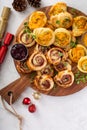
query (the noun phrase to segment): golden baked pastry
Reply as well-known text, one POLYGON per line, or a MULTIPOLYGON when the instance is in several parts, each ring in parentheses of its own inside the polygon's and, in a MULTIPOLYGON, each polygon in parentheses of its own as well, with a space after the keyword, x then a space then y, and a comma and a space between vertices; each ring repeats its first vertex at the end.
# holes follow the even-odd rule
POLYGON ((36 28, 42 27, 46 24, 47 20, 47 18, 44 12, 40 11, 36 11, 32 13, 29 18, 29 28, 32 30, 36 28))
POLYGON ((47 61, 45 56, 43 56, 45 55, 39 52, 34 52, 29 58, 27 61, 27 66, 32 70, 37 71, 42 69, 47 65, 47 61))
POLYGON ((78 44, 77 46, 71 49, 70 49, 69 53, 69 57, 72 61, 77 63, 78 61, 81 57, 86 55, 87 53, 87 49, 82 45, 78 44))
POLYGON ((82 40, 81 38, 82 41, 81 42, 85 45, 83 46, 87 47, 87 32, 86 32, 82 35, 82 40))
POLYGON ((54 65, 55 70, 59 72, 60 71, 67 70, 71 70, 71 66, 68 62, 64 61, 59 62, 57 65, 54 65))
POLYGON ((71 39, 71 34, 67 29, 63 28, 59 28, 57 29, 56 29, 54 33, 55 33, 55 40, 54 45, 62 48, 66 48, 70 43, 71 39))
POLYGON ((54 84, 53 79, 49 76, 51 75, 44 75, 40 76, 36 76, 34 82, 35 86, 40 90, 46 91, 50 91, 54 86, 54 84))
POLYGON ((84 73, 87 73, 87 56, 84 56, 80 58, 78 62, 78 65, 77 66, 80 71, 84 73))
POLYGON ((54 40, 55 40, 55 36, 53 30, 52 30, 49 28, 38 28, 33 30, 35 31, 33 33, 36 37, 35 41, 39 44, 43 46, 51 46, 49 45, 53 44, 54 40))
POLYGON ((52 25, 56 28, 62 27, 60 28, 66 28, 66 29, 72 26, 73 18, 71 14, 67 12, 61 12, 63 13, 59 13, 58 15, 51 16, 50 21, 52 25))
POLYGON ((34 51, 42 52, 44 54, 48 53, 47 52, 50 48, 50 46, 42 46, 38 44, 36 44, 34 51))
POLYGON ((76 18, 75 16, 72 27, 73 28, 72 31, 74 36, 81 36, 86 30, 87 32, 87 17, 85 16, 77 16, 76 18))
POLYGON ((35 43, 35 41, 32 36, 32 33, 29 34, 28 32, 25 32, 25 29, 22 29, 19 34, 18 33, 17 40, 18 42, 24 44, 26 47, 30 47, 34 45, 35 43))
POLYGON ((38 75, 43 75, 44 74, 48 75, 53 76, 54 72, 53 66, 49 64, 47 64, 43 69, 37 72, 38 75))
POLYGON ((26 61, 20 62, 21 61, 16 61, 17 63, 16 69, 19 71, 17 72, 26 73, 24 74, 29 73, 31 72, 31 70, 27 65, 26 61))
POLYGON ((66 3, 62 2, 59 2, 55 4, 50 8, 49 15, 50 16, 52 16, 60 13, 63 12, 67 11, 67 7, 66 3))
POLYGON ((49 63, 54 65, 58 64, 61 60, 65 60, 67 57, 66 58, 66 53, 64 52, 65 51, 60 48, 56 47, 53 48, 51 48, 47 53, 47 58, 49 63))
POLYGON ((68 70, 63 70, 65 71, 60 71, 54 78, 54 80, 58 86, 65 88, 69 87, 73 84, 74 80, 74 75, 72 71, 68 70))

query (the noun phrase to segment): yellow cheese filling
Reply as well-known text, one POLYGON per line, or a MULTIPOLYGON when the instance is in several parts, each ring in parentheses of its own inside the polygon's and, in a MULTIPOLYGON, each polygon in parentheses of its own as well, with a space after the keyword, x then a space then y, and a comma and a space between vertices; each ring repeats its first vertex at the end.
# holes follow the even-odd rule
POLYGON ((52 38, 52 33, 50 31, 46 31, 41 34, 37 36, 38 43, 40 43, 41 42, 44 46, 44 44, 49 43, 52 38))
POLYGON ((69 44, 69 39, 70 39, 68 35, 66 33, 62 32, 57 32, 55 36, 55 40, 57 44, 58 43, 60 46, 64 46, 68 44, 69 44))

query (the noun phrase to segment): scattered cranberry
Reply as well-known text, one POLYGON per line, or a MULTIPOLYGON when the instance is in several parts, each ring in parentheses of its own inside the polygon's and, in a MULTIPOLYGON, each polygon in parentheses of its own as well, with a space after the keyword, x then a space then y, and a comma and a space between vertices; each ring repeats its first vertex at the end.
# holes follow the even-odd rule
POLYGON ((31 101, 30 98, 26 97, 23 99, 23 104, 28 105, 32 102, 31 101))
POLYGON ((36 107, 35 104, 31 104, 28 109, 30 113, 31 112, 32 113, 36 111, 36 107))

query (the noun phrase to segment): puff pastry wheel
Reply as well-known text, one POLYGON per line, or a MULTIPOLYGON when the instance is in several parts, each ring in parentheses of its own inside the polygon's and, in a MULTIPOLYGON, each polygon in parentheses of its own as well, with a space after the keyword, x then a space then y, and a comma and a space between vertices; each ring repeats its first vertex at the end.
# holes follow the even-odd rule
POLYGON ((69 53, 69 57, 72 61, 77 63, 79 59, 83 56, 87 55, 87 49, 82 45, 78 44, 77 46, 71 49, 70 49, 69 53))
POLYGON ((87 56, 83 56, 85 57, 81 57, 78 62, 78 65, 77 66, 80 71, 84 73, 87 73, 87 56))
POLYGON ((67 11, 67 7, 66 3, 62 2, 59 2, 57 3, 51 7, 51 8, 49 12, 49 16, 52 16, 60 13, 63 12, 67 11))
POLYGON ((27 47, 30 47, 34 45, 35 44, 35 40, 33 39, 31 33, 30 35, 26 32, 25 32, 23 28, 18 35, 17 38, 17 40, 18 42, 23 44, 27 47))
POLYGON ((34 81, 35 86, 40 90, 47 91, 51 90, 54 86, 54 83, 52 78, 48 75, 44 75, 40 76, 36 76, 35 80, 34 81))
POLYGON ((52 25, 56 28, 63 27, 61 28, 66 28, 66 29, 72 26, 73 18, 71 14, 67 12, 63 12, 57 15, 51 16, 50 21, 52 25))
POLYGON ((27 66, 32 70, 33 70, 37 71, 42 69, 47 65, 47 61, 45 56, 43 56, 45 55, 39 52, 34 52, 29 58, 27 61, 27 66))
POLYGON ((27 65, 26 61, 22 62, 16 61, 17 62, 17 66, 16 67, 18 71, 19 72, 26 73, 30 73, 31 71, 31 70, 27 65))
POLYGON ((51 49, 47 52, 47 56, 48 62, 54 65, 58 64, 63 58, 64 60, 68 57, 66 57, 66 53, 64 52, 65 51, 60 48, 56 47, 55 49, 55 47, 51 49))
POLYGON ((55 70, 57 70, 59 72, 65 70, 71 70, 71 66, 68 62, 62 61, 56 65, 54 65, 55 70))
POLYGON ((58 86, 65 88, 69 87, 73 84, 74 80, 74 73, 73 75, 72 71, 68 70, 63 70, 65 71, 60 71, 54 78, 55 81, 58 86))
POLYGON ((47 64, 43 69, 37 72, 39 76, 40 75, 43 75, 44 74, 48 75, 53 76, 54 72, 54 70, 52 66, 53 65, 47 64))
POLYGON ((46 54, 47 52, 50 48, 48 45, 48 47, 46 46, 42 46, 38 44, 37 43, 34 50, 39 52, 43 52, 41 53, 46 54))
POLYGON ((35 29, 33 33, 36 37, 36 39, 35 39, 37 43, 43 46, 51 46, 49 45, 53 44, 54 40, 55 40, 55 36, 53 30, 52 30, 49 28, 38 28, 36 29, 35 29))
POLYGON ((36 11, 32 13, 29 18, 29 28, 32 30, 36 28, 42 27, 46 24, 47 20, 47 18, 44 12, 40 11, 36 11))
POLYGON ((67 29, 63 28, 60 28, 56 29, 54 33, 55 33, 55 40, 54 45, 62 48, 67 48, 65 47, 69 46, 71 39, 71 34, 67 29))
POLYGON ((81 36, 83 33, 87 31, 87 17, 85 16, 77 16, 76 18, 75 16, 72 27, 74 29, 72 29, 74 37, 75 36, 81 36))

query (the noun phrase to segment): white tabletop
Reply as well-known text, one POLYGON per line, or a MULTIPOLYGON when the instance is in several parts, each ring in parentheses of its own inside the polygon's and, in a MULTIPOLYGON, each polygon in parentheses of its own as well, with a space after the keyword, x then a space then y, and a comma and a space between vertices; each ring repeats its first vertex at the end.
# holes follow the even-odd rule
MULTIPOLYGON (((87 89, 86 87, 82 90, 72 95, 60 97, 54 97, 41 94, 41 96, 40 100, 35 100, 32 95, 32 94, 34 91, 34 90, 28 87, 21 95, 19 98, 13 105, 19 114, 23 116, 23 122, 22 126, 23 130, 48 130, 87 130, 87 89), (22 101, 24 97, 30 97, 32 101, 36 106, 37 109, 35 113, 32 113, 28 112, 28 106, 24 106, 22 103, 22 101)), ((0 73, 0 89, 5 87, 5 86, 13 81, 19 77, 19 75, 16 70, 14 64, 13 60, 10 55, 10 50, 11 46, 10 45, 8 52, 2 65, 1 64, 0 73)), ((21 13, 15 11, 12 7, 12 1, 14 0, 0 0, 0 13, 1 13, 3 6, 8 6, 12 8, 11 15, 8 24, 7 31, 11 33, 15 34, 17 29, 22 21, 24 20, 29 13, 35 10, 35 8, 28 6, 26 10, 27 11, 25 11, 21 13)), ((19 130, 19 126, 18 121, 15 117, 6 111, 5 110, 3 107, 1 101, 0 103, 0 130, 19 130)), ((71 6, 80 10, 87 14, 87 0, 80 0, 82 1, 76 0, 62 0, 67 3, 68 6, 71 6)), ((54 4, 55 3, 59 1, 57 0, 42 0, 42 7, 54 4)))

